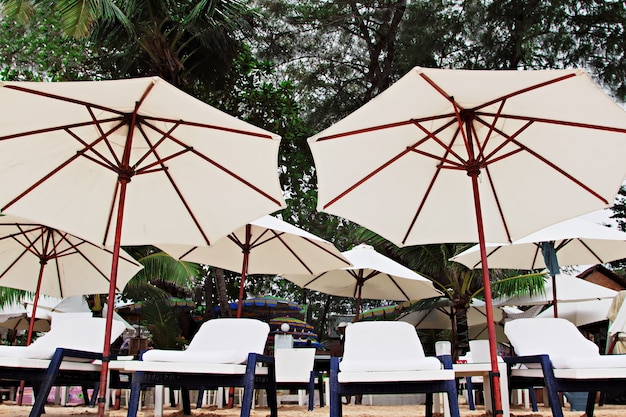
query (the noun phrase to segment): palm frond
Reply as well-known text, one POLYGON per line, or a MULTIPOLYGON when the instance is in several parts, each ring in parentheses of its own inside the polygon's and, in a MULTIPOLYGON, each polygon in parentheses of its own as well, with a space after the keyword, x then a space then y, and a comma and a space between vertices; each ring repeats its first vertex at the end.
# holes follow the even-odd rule
POLYGON ((68 36, 72 36, 76 38, 80 38, 88 36, 93 25, 97 22, 101 15, 100 1, 96 0, 67 0, 56 3, 56 10, 60 13, 62 29, 68 36))
POLYGON ((510 297, 524 295, 533 295, 544 291, 547 277, 545 273, 534 273, 532 274, 520 275, 499 280, 491 283, 492 295, 494 298, 503 297, 510 297))
POLYGON ((0 307, 2 307, 19 302, 23 299, 27 298, 32 299, 36 293, 27 291, 12 288, 4 287, 0 287, 0 307))
POLYGON ((160 251, 153 251, 142 248, 144 253, 139 253, 138 248, 127 250, 145 267, 126 285, 131 287, 157 280, 169 281, 181 287, 188 288, 192 280, 189 278, 196 278, 200 276, 202 272, 202 266, 195 263, 177 260, 164 252, 160 251))
POLYGON ((31 1, 25 0, 6 0, 1 2, 2 4, 2 12, 7 18, 12 19, 22 24, 27 24, 34 12, 34 7, 31 1))

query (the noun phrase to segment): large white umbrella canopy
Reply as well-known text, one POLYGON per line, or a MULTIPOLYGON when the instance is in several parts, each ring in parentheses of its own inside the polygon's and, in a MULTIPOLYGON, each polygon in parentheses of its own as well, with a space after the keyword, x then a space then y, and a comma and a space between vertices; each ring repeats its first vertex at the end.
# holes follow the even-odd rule
MULTIPOLYGON (((107 81, 61 82, 0 82, 0 198, 0 209, 5 213, 20 215, 73 234, 95 243, 112 246, 114 260, 111 269, 109 299, 114 300, 117 275, 117 262, 120 246, 166 243, 209 245, 247 222, 280 209, 285 206, 278 176, 278 153, 280 137, 230 116, 187 94, 157 77, 107 81)), ((107 383, 108 361, 103 361, 98 414, 103 416, 107 383)), ((107 312, 103 354, 108 357, 110 350, 110 336, 113 313, 112 308, 107 312)))
MULTIPOLYGON (((345 118, 309 139, 318 178, 318 210, 347 218, 375 232, 400 246, 446 242, 511 242, 549 225, 612 205, 625 174, 622 158, 626 151, 626 112, 601 90, 584 70, 501 71, 428 69, 416 67, 385 91, 345 118)), ((496 411, 501 410, 495 328, 488 317, 496 411)), ((483 279, 488 316, 492 317, 489 275, 485 264, 483 279)))
MULTIPOLYGON (((626 257, 626 233, 614 228, 600 225, 582 218, 574 218, 547 227, 515 241, 510 244, 486 244, 489 268, 493 268, 529 270, 542 269, 547 267, 541 252, 541 242, 553 242, 559 265, 563 266, 597 264, 603 264, 626 257)), ((452 261, 458 262, 472 269, 481 268, 480 247, 476 245, 451 258, 452 261)))
POLYGON ((177 259, 210 265, 241 273, 240 294, 238 310, 238 318, 241 314, 241 307, 244 291, 245 279, 248 274, 315 274, 326 270, 350 265, 350 263, 333 244, 315 235, 273 216, 266 215, 239 228, 211 246, 199 246, 159 244, 158 247, 171 256, 177 259))
POLYGON ((283 274, 282 277, 301 287, 322 292, 328 294, 345 297, 352 297, 357 299, 357 306, 356 321, 360 313, 360 299, 368 299, 406 301, 423 299, 443 295, 440 291, 434 288, 432 281, 422 276, 401 264, 379 253, 370 245, 360 244, 354 248, 342 253, 352 266, 333 269, 314 275, 283 274))
MULTIPOLYGON (((563 303, 604 299, 612 299, 617 295, 617 291, 602 286, 571 275, 563 274, 555 275, 556 289, 556 299, 558 303, 563 303)), ((499 306, 509 305, 510 306, 523 306, 545 304, 551 304, 553 301, 553 281, 546 279, 544 290, 529 294, 505 298, 494 299, 493 304, 499 306)))

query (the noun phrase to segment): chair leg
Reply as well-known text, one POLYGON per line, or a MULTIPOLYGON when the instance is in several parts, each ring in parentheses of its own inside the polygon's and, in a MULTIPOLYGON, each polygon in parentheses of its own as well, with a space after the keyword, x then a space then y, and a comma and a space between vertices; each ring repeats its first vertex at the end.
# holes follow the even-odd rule
POLYGON ((532 408, 533 412, 538 412, 538 406, 536 397, 534 387, 529 387, 528 389, 529 395, 530 401, 531 399, 532 408))
POLYGON ((474 411, 475 409, 474 390, 471 378, 470 376, 466 377, 466 384, 468 399, 469 410, 470 410, 474 411))
POLYGON ((458 401, 458 397, 456 387, 456 381, 452 380, 446 382, 446 390, 450 412, 450 417, 460 417, 460 411, 458 401))
POLYGON ((320 407, 324 407, 325 405, 325 393, 324 386, 325 384, 324 379, 322 373, 318 373, 318 383, 319 399, 320 407))
POLYGON ((131 383, 130 399, 128 401, 128 412, 127 417, 136 417, 137 415, 141 393, 141 382, 143 379, 143 372, 136 372, 133 377, 131 383))
POLYGON ((594 410, 595 406, 595 398, 596 400, 597 391, 592 391, 588 392, 586 408, 586 417, 593 417, 594 410))
POLYGON ((184 386, 180 388, 180 392, 181 402, 183 406, 183 414, 186 415, 191 415, 191 411, 190 396, 189 388, 185 386, 184 386))
POLYGON ((200 409, 202 407, 204 394, 204 388, 203 390, 202 388, 198 390, 198 394, 196 404, 196 409, 200 409))
POLYGON ((308 387, 308 411, 313 411, 314 407, 315 385, 315 376, 313 371, 311 371, 308 387))
POLYGON ((425 394, 425 417, 432 417, 433 415, 433 397, 434 397, 433 393, 429 392, 425 394))

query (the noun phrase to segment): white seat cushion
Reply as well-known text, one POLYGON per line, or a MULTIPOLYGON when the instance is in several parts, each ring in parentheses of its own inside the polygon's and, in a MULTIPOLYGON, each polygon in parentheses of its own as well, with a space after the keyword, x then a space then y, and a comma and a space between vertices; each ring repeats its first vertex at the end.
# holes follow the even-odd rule
MULTIPOLYGON (((556 318, 527 318, 513 320, 505 324, 505 332, 518 356, 527 356, 545 354, 549 355, 552 364, 555 369, 573 369, 610 368, 626 368, 626 355, 600 355, 598 346, 583 336, 574 324, 564 319, 556 318)), ((530 368, 539 368, 540 364, 525 364, 530 368)))
MULTIPOLYGON (((28 346, 0 346, 0 357, 17 357, 48 360, 52 358, 57 347, 97 353, 102 352, 104 347, 105 325, 105 318, 91 317, 82 313, 74 314, 65 312, 62 320, 53 319, 51 323, 51 330, 46 334, 38 338, 28 346)), ((125 328, 122 322, 114 320, 112 324, 111 335, 112 342, 121 335, 125 328)))
POLYGON ((343 372, 368 372, 438 370, 442 367, 441 362, 436 357, 425 357, 422 345, 413 326, 405 322, 359 322, 347 327, 345 335, 344 355, 339 368, 343 372))
POLYGON ((247 362, 248 353, 255 353, 262 354, 265 346, 270 329, 268 324, 255 319, 241 318, 223 318, 210 320, 204 323, 193 338, 186 350, 180 351, 154 349, 144 352, 142 359, 147 362, 172 362, 234 364, 242 364, 247 362))

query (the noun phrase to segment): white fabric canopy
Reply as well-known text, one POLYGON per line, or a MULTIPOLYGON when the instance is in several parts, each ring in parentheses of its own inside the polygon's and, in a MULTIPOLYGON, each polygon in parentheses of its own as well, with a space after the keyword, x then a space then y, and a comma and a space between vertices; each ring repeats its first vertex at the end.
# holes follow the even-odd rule
MULTIPOLYGON (((553 242, 560 266, 577 265, 602 264, 626 257, 626 233, 615 228, 599 225, 581 218, 575 218, 547 227, 507 245, 502 245, 493 243, 487 244, 488 268, 502 268, 528 270, 541 269, 546 268, 540 246, 540 242, 553 242)), ((459 262, 472 269, 481 267, 480 252, 478 244, 451 258, 452 261, 459 262)))
MULTIPOLYGON (((560 274, 555 277, 557 292, 557 301, 559 304, 559 313, 562 303, 603 299, 613 299, 618 292, 571 275, 564 274, 560 274)), ((545 284, 544 291, 531 295, 517 296, 509 298, 501 298, 493 300, 493 304, 497 306, 509 305, 516 306, 522 306, 542 304, 550 304, 553 300, 552 293, 552 281, 548 278, 545 284)))

